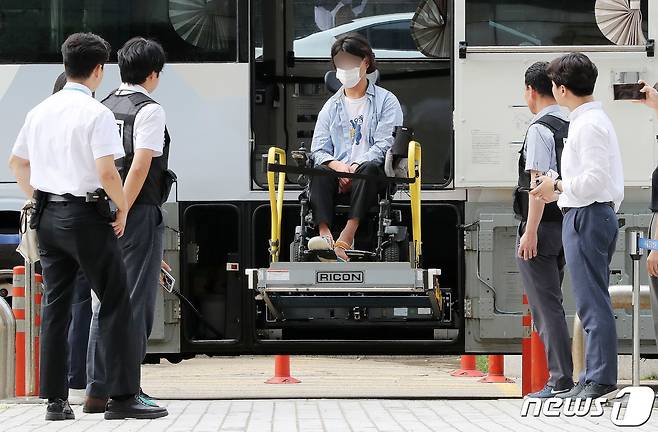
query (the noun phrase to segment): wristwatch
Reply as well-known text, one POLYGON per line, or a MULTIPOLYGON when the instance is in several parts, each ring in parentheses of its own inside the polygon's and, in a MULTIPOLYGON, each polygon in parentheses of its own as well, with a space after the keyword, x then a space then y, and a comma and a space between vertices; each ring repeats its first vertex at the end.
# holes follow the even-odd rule
POLYGON ((554 182, 554 192, 559 195, 561 192, 558 187, 558 182, 560 181, 559 179, 554 182))

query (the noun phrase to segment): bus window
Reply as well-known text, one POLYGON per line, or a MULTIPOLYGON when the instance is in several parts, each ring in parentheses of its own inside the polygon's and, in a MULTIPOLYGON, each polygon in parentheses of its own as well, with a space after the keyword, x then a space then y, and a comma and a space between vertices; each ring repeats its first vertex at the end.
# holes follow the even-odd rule
POLYGON ((226 0, 207 2, 200 2, 192 0, 156 0, 145 2, 137 2, 129 0, 82 0, 71 2, 32 0, 7 0, 0 7, 0 63, 49 63, 61 61, 60 46, 69 34, 86 30, 99 34, 109 42, 115 50, 133 36, 151 37, 161 42, 167 52, 169 62, 191 62, 220 61, 233 62, 237 60, 237 0, 226 0))
MULTIPOLYGON (((581 45, 609 45, 612 43, 601 33, 595 18, 595 0, 537 0, 530 2, 521 2, 514 0, 466 0, 466 40, 470 46, 558 46, 581 45)), ((644 32, 647 33, 648 0, 642 0, 641 5, 644 32)))
POLYGON ((417 51, 417 48, 411 36, 410 29, 410 21, 399 21, 389 23, 371 26, 368 30, 367 36, 374 49, 400 50, 417 51))
MULTIPOLYGON (((296 58, 328 58, 331 46, 338 36, 348 33, 359 33, 368 38, 378 59, 415 58, 422 59, 426 57, 418 48, 412 37, 411 27, 414 15, 420 6, 428 1, 435 2, 434 0, 295 0, 294 7, 294 49, 296 58)), ((443 18, 443 22, 447 22, 447 6, 443 5, 443 18)), ((438 57, 449 57, 448 55, 438 57)))

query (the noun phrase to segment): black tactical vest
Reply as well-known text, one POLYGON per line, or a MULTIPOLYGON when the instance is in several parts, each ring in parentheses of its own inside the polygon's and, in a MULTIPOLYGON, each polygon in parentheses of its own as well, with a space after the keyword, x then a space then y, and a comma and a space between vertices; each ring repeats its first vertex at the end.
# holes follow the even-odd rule
MULTIPOLYGON (((527 221, 528 213, 528 203, 529 197, 527 192, 519 190, 519 188, 530 188, 531 174, 525 170, 526 158, 524 154, 526 144, 525 139, 523 146, 519 152, 520 155, 518 163, 518 186, 514 192, 514 211, 516 218, 523 221, 527 221)), ((569 122, 547 113, 532 124, 540 124, 548 128, 553 134, 555 146, 557 166, 557 172, 561 174, 561 157, 564 146, 564 141, 568 135, 569 122)), ((562 214, 556 202, 545 205, 541 221, 562 221, 562 214)))
MULTIPOLYGON (((116 165, 124 184, 134 157, 134 125, 137 114, 145 106, 156 102, 145 94, 138 92, 117 95, 115 90, 101 102, 112 111, 115 117, 123 143, 125 153, 125 157, 117 160, 116 165)), ((143 186, 134 204, 144 204, 161 205, 166 199, 168 194, 167 185, 167 178, 170 138, 167 128, 165 127, 163 152, 161 156, 152 158, 151 165, 143 186)))

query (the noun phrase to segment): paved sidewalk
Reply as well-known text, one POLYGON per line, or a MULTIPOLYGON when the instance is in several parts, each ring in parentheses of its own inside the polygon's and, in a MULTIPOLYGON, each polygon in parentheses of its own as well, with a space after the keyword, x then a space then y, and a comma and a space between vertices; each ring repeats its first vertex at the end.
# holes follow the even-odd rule
POLYGON ((160 364, 142 366, 142 387, 147 394, 160 399, 266 399, 273 398, 296 399, 323 398, 337 399, 356 398, 366 399, 371 398, 393 399, 408 398, 431 398, 435 399, 484 397, 493 398, 520 397, 521 389, 519 379, 515 383, 489 384, 478 383, 479 378, 452 378, 449 373, 459 368, 459 356, 291 356, 291 374, 302 382, 295 385, 269 385, 264 382, 274 374, 274 361, 272 356, 208 357, 200 356, 174 365, 164 360, 160 364))
MULTIPOLYGON (((77 418, 73 421, 47 423, 43 420, 45 405, 0 405, 0 430, 9 432, 48 431, 62 430, 67 432, 90 431, 94 432, 161 431, 199 432, 222 431, 275 432, 312 432, 319 431, 334 432, 351 431, 355 432, 396 431, 440 432, 459 431, 513 432, 532 431, 619 431, 623 430, 610 422, 610 408, 606 408, 603 417, 520 418, 521 399, 483 400, 302 400, 163 401, 170 411, 170 417, 151 421, 104 421, 101 414, 83 414, 79 406, 74 407, 77 418)), ((658 410, 654 409, 653 416, 646 425, 633 430, 648 431, 658 431, 658 410)))

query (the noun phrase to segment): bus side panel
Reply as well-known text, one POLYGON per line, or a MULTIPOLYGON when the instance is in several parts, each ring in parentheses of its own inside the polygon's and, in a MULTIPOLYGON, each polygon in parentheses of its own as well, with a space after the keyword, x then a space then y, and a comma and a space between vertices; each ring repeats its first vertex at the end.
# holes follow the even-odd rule
MULTIPOLYGON (((550 61, 564 53, 487 53, 467 54, 465 59, 455 60, 455 130, 456 170, 455 183, 457 187, 510 187, 516 184, 518 153, 523 144, 526 130, 532 118, 523 97, 525 70, 533 63, 539 61, 550 61), (487 103, 482 103, 482 96, 486 95, 487 103)), ((597 66, 599 73, 594 95, 595 99, 603 103, 603 107, 615 126, 622 152, 626 186, 649 186, 650 174, 658 162, 655 143, 658 126, 653 112, 638 104, 613 100, 612 84, 635 74, 651 83, 658 81, 658 60, 642 52, 601 52, 587 54, 597 66)))
MULTIPOLYGON (((149 340, 148 349, 148 354, 163 353, 178 353, 182 350, 180 346, 181 326, 180 301, 173 295, 158 287, 153 326, 149 340)), ((168 202, 163 207, 163 215, 165 224, 164 243, 164 260, 171 268, 171 274, 176 280, 175 288, 180 289, 181 278, 180 263, 180 247, 178 202, 168 202)))
MULTIPOLYGON (((521 318, 523 313, 522 296, 523 288, 518 270, 515 253, 518 222, 514 217, 509 204, 503 204, 510 194, 505 190, 489 190, 476 194, 468 194, 474 199, 466 205, 466 224, 477 222, 465 231, 464 240, 466 273, 464 309, 465 321, 465 351, 488 353, 520 353, 522 331, 521 318), (475 203, 475 199, 483 200, 475 203)), ((628 241, 631 230, 644 230, 646 236, 651 218, 642 204, 631 204, 630 202, 642 202, 641 197, 646 194, 627 189, 630 204, 625 204, 618 216, 621 224, 615 252, 611 265, 610 285, 630 286, 632 282, 632 263, 629 256, 628 241)), ((622 308, 615 308, 619 353, 630 354, 632 350, 632 310, 622 308)), ((646 355, 655 355, 656 349, 651 310, 643 308, 640 318, 642 353, 646 355)), ((567 324, 572 335, 576 311, 569 271, 567 266, 562 287, 567 324)), ((641 284, 647 286, 646 255, 640 265, 642 273, 641 284)))

